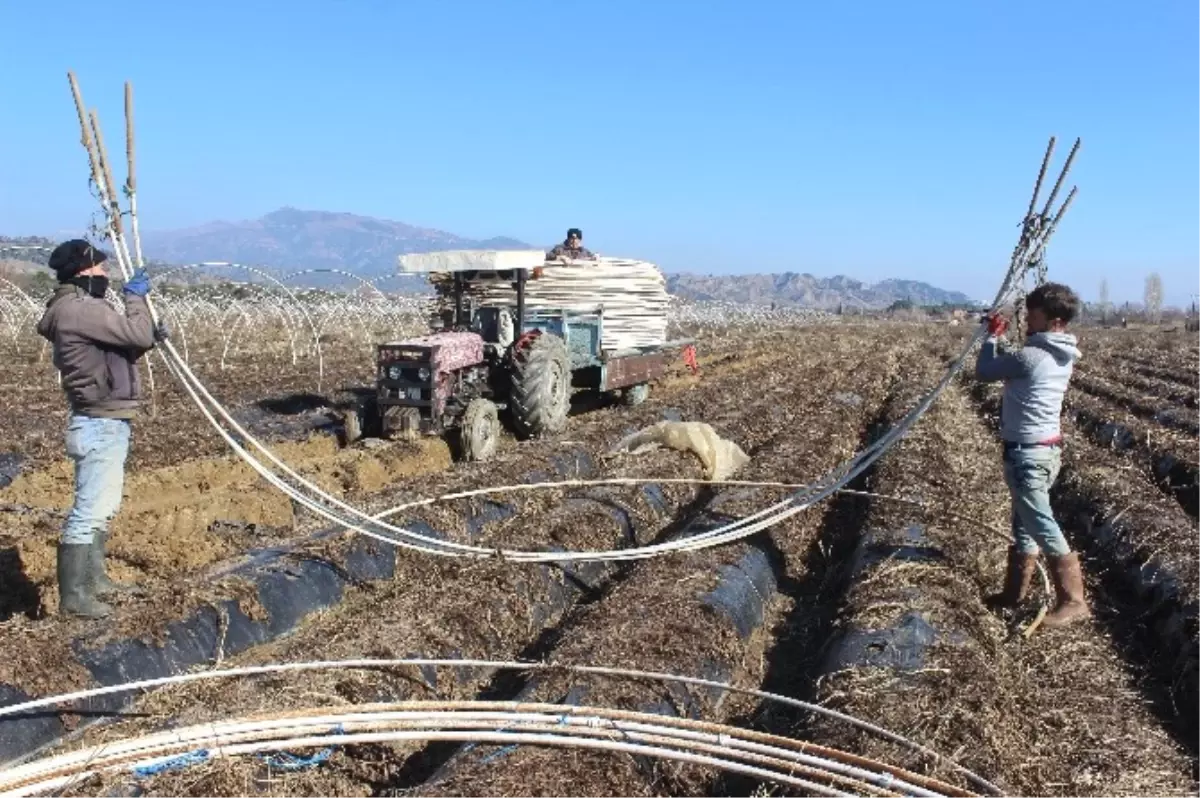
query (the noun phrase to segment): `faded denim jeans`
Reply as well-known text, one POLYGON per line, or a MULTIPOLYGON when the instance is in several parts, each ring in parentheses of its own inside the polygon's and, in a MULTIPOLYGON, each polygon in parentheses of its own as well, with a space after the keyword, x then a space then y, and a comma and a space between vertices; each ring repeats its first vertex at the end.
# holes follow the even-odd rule
POLYGON ((125 464, 130 442, 131 425, 129 420, 70 415, 66 436, 66 452, 74 462, 75 482, 74 504, 63 526, 61 543, 75 545, 92 543, 94 532, 107 530, 109 522, 119 509, 122 496, 125 464))
POLYGON ((1049 490, 1057 478, 1061 467, 1061 449, 1056 446, 1042 446, 1032 448, 1007 450, 1004 455, 1005 478, 1012 498, 1012 530, 1017 548, 1023 553, 1035 555, 1040 547, 1047 556, 1062 556, 1070 553, 1070 547, 1054 517, 1050 502, 1049 490))

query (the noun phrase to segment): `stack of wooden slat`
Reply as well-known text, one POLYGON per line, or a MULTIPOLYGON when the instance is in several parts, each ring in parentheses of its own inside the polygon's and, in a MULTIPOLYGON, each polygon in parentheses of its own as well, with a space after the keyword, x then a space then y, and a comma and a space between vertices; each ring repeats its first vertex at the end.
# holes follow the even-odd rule
MULTIPOLYGON (((526 285, 526 309, 562 310, 587 312, 603 310, 602 350, 615 351, 663 344, 666 339, 669 297, 664 276, 655 265, 642 261, 613 258, 600 258, 596 260, 561 261, 546 262, 538 277, 531 276, 526 285)), ((516 308, 516 293, 509 281, 475 279, 466 291, 480 306, 516 308)), ((449 274, 436 276, 433 281, 447 300, 453 284, 449 274)))

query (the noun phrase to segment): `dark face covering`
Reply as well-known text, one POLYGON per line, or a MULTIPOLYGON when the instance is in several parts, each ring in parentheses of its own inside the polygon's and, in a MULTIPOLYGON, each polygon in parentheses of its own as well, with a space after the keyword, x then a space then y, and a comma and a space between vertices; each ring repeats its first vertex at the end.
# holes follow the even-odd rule
POLYGON ((109 285, 109 279, 107 276, 93 275, 84 276, 78 275, 67 281, 67 282, 85 290, 93 297, 103 299, 107 292, 109 285))

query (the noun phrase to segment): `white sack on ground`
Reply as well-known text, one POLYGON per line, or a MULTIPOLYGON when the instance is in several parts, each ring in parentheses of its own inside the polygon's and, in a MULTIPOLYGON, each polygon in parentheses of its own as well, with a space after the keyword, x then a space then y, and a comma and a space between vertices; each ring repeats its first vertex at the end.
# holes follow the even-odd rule
POLYGON ((701 462, 707 479, 711 481, 724 481, 750 460, 749 456, 734 442, 720 437, 708 423, 698 422, 662 421, 625 438, 612 449, 613 453, 625 451, 632 453, 659 446, 664 446, 679 451, 691 451, 701 462))

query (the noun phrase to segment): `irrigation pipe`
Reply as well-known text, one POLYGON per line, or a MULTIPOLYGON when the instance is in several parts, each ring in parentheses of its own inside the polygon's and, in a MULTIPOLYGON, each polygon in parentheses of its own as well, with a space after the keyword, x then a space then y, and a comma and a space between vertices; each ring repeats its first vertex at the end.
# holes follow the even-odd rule
MULTIPOLYGON (((354 531, 382 541, 445 556, 496 557, 523 562, 550 562, 642 559, 676 551, 694 551, 743 538, 779 522, 827 496, 850 481, 895 443, 923 414, 961 368, 968 353, 982 337, 983 330, 979 328, 942 380, 892 430, 855 458, 825 477, 834 484, 821 486, 814 494, 792 497, 745 519, 694 537, 636 549, 565 552, 535 552, 485 548, 442 541, 381 522, 337 499, 295 472, 233 420, 180 357, 169 340, 164 343, 190 395, 207 418, 232 448, 271 484, 314 512, 354 531), (237 444, 204 406, 201 395, 239 435, 300 486, 288 484, 237 444), (416 542, 411 544, 368 530, 328 509, 317 499, 361 520, 416 542), (303 488, 311 492, 316 498, 304 494, 303 488)), ((89 135, 85 112, 73 74, 69 76, 83 130, 83 145, 88 152, 101 204, 108 220, 108 235, 114 243, 118 264, 126 272, 130 259, 120 223, 120 210, 113 197, 97 121, 93 115, 96 142, 89 135)), ((1007 298, 1035 260, 1040 258, 1046 242, 1075 195, 1074 189, 1051 222, 1046 213, 1026 218, 1019 245, 993 304, 994 308, 1007 298)), ((158 320, 151 304, 150 313, 158 320)))
POLYGON ((0 718, 28 713, 37 710, 97 697, 152 689, 172 685, 272 674, 349 669, 393 669, 411 667, 462 667, 531 672, 568 673, 674 683, 718 690, 800 709, 843 722, 897 744, 950 768, 978 787, 993 794, 1001 794, 999 788, 961 765, 914 741, 874 724, 826 707, 758 689, 737 686, 699 677, 612 667, 472 659, 401 658, 397 659, 364 659, 279 663, 197 672, 87 689, 0 707, 0 718))
MULTIPOLYGON (((562 732, 543 734, 506 731, 486 732, 408 732, 385 732, 313 736, 261 743, 255 743, 218 748, 204 756, 212 759, 255 753, 329 746, 412 741, 429 742, 462 742, 554 746, 579 748, 658 758, 711 767, 802 788, 818 795, 831 796, 853 795, 783 773, 734 761, 730 759, 651 745, 598 739, 572 739, 562 732)), ((82 774, 60 777, 43 782, 26 785, 13 791, 0 794, 18 796, 66 788, 84 776, 92 775, 96 771, 86 771, 82 774)), ((143 765, 150 767, 157 763, 151 761, 143 765)))
MULTIPOLYGON (((754 514, 704 534, 652 546, 596 552, 532 552, 485 548, 443 541, 380 522, 359 510, 325 493, 295 472, 237 423, 194 375, 186 363, 177 362, 178 371, 187 377, 184 386, 205 415, 230 446, 267 480, 316 513, 352 530, 385 542, 448 556, 498 557, 512 561, 535 562, 554 562, 592 560, 625 560, 642 559, 677 551, 694 551, 744 538, 786 519, 830 495, 864 470, 900 437, 924 413, 961 367, 975 340, 974 338, 935 389, 906 416, 904 420, 858 456, 832 472, 817 484, 815 493, 804 497, 794 496, 754 514), (252 457, 220 426, 197 396, 197 391, 205 397, 216 411, 241 435, 281 469, 318 493, 320 497, 362 519, 372 522, 386 530, 419 540, 423 545, 407 543, 368 530, 335 515, 330 510, 291 486, 252 457), (834 483, 828 486, 821 484, 831 479, 834 483)), ((175 354, 170 340, 165 342, 167 350, 175 354)), ((976 339, 982 335, 982 329, 976 332, 976 339)))
MULTIPOLYGON (((340 726, 344 729, 377 729, 382 726, 425 721, 429 728, 486 728, 498 720, 510 724, 583 727, 601 732, 650 733, 771 756, 882 786, 895 786, 915 794, 931 794, 933 790, 955 791, 951 785, 864 757, 786 737, 748 730, 724 724, 602 707, 539 703, 459 701, 455 702, 408 702, 347 709, 331 715, 311 715, 328 712, 327 708, 292 712, 266 719, 256 716, 252 720, 194 725, 190 741, 221 738, 222 743, 236 734, 246 737, 269 729, 272 737, 306 732, 313 726, 340 726)), ((178 744, 174 737, 184 734, 186 730, 173 730, 165 739, 178 744)), ((150 744, 150 737, 142 738, 143 752, 150 744)), ((82 758, 78 752, 71 757, 82 758)))
MULTIPOLYGON (((175 365, 186 378, 185 387, 209 420, 227 442, 265 478, 314 512, 351 529, 382 541, 451 556, 501 557, 509 560, 532 562, 558 562, 570 560, 616 560, 639 559, 679 550, 696 550, 745 537, 795 514, 831 493, 828 489, 798 506, 795 497, 727 526, 693 538, 633 549, 592 552, 528 552, 486 548, 445 542, 376 521, 361 511, 325 493, 291 469, 237 423, 194 375, 186 363, 179 362, 175 365), (364 520, 371 521, 385 529, 420 541, 422 545, 405 544, 387 536, 376 534, 340 518, 269 471, 252 457, 223 430, 197 396, 197 391, 209 401, 214 409, 244 438, 286 473, 330 503, 364 520)), ((979 330, 938 386, 896 427, 847 465, 834 489, 848 482, 876 459, 919 418, 962 366, 966 356, 983 331, 979 330)), ((178 358, 169 339, 165 344, 168 351, 178 358)))
MULTIPOLYGON (((469 702, 420 702, 352 708, 330 714, 327 707, 268 718, 259 717, 205 724, 100 745, 43 760, 5 773, 0 786, 18 785, 23 793, 45 788, 47 781, 68 774, 76 778, 101 770, 150 770, 167 766, 181 753, 196 754, 199 744, 205 760, 260 751, 400 740, 517 743, 578 746, 576 738, 631 742, 656 749, 652 755, 679 749, 682 760, 729 769, 728 764, 742 762, 765 770, 750 774, 778 782, 781 775, 817 778, 862 791, 925 796, 970 794, 945 782, 833 749, 726 725, 622 710, 552 704, 469 702), (708 755, 708 761, 699 761, 694 754, 708 755)), ((829 794, 830 787, 809 782, 795 786, 816 787, 829 794)))
MULTIPOLYGON (((467 702, 412 702, 374 707, 357 707, 328 715, 328 707, 298 712, 275 718, 258 717, 204 724, 103 744, 9 770, 0 784, 27 786, 33 779, 43 779, 84 767, 107 770, 152 768, 202 744, 218 756, 252 743, 269 741, 282 748, 298 747, 297 740, 314 737, 313 730, 339 729, 338 736, 326 738, 335 745, 357 743, 355 733, 405 730, 419 733, 408 739, 430 740, 428 732, 529 731, 597 737, 619 736, 626 740, 679 747, 822 778, 901 791, 910 795, 929 796, 964 792, 951 785, 833 749, 807 745, 796 740, 742 730, 732 726, 684 720, 638 712, 554 704, 467 702), (852 760, 860 764, 848 764, 841 759, 852 760)), ((442 738, 479 742, 478 736, 442 738)), ((511 742, 510 735, 487 741, 511 742)))
MULTIPOLYGON (((739 480, 726 480, 714 481, 697 478, 629 478, 618 477, 586 480, 567 480, 495 486, 451 493, 410 501, 372 516, 377 519, 389 517, 410 509, 478 496, 549 489, 613 486, 632 486, 648 484, 702 485, 712 487, 741 487, 772 488, 799 491, 809 490, 811 486, 806 484, 771 481, 739 480)), ((940 514, 976 524, 1011 545, 1014 539, 1010 534, 981 519, 926 502, 904 497, 845 488, 839 488, 834 493, 905 504, 919 509, 931 517, 940 514)), ((1037 565, 1043 588, 1043 599, 1036 617, 1023 632, 1024 637, 1031 636, 1048 612, 1048 602, 1053 596, 1052 586, 1044 564, 1040 560, 1037 565)))

